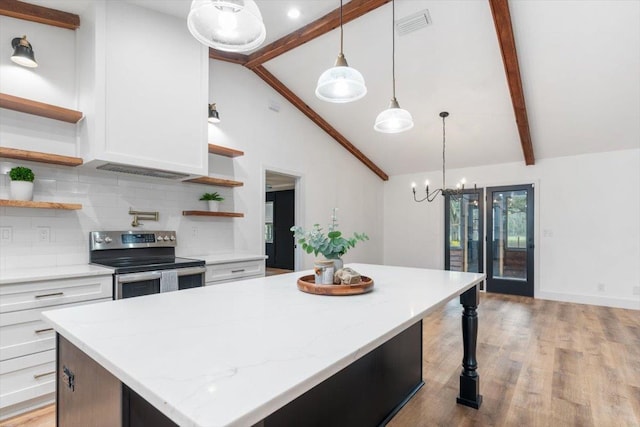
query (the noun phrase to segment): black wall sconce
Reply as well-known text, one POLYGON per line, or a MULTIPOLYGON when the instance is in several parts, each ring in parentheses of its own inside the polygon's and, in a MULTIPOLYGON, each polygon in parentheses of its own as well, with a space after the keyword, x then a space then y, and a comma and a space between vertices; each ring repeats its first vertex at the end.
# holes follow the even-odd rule
POLYGON ((37 62, 35 60, 34 54, 32 46, 27 40, 26 35, 22 37, 17 37, 12 40, 11 44, 14 49, 14 52, 11 58, 12 61, 20 65, 31 68, 34 68, 38 66, 37 62))
POLYGON ((216 109, 216 105, 217 104, 213 103, 208 105, 208 122, 213 123, 219 123, 220 121, 219 113, 216 109))

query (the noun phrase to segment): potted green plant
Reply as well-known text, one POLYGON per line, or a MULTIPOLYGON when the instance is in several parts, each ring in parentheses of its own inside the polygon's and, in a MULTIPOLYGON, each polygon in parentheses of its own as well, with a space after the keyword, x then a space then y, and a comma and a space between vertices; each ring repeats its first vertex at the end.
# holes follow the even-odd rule
POLYGON ((26 167, 18 166, 13 168, 8 172, 11 180, 10 185, 10 197, 14 200, 22 200, 29 201, 33 199, 33 187, 34 175, 31 169, 26 167))
POLYGON ((314 224, 310 231, 305 231, 301 226, 293 226, 290 230, 294 233, 294 237, 306 253, 316 255, 321 254, 328 260, 333 260, 335 271, 343 267, 343 262, 341 258, 347 251, 355 246, 358 241, 364 241, 370 238, 364 233, 360 233, 354 232, 352 237, 344 237, 341 231, 338 230, 336 214, 336 208, 334 208, 331 223, 326 234, 319 224, 314 224))
POLYGON ((224 199, 219 193, 215 192, 211 193, 205 193, 201 196, 200 200, 203 201, 207 201, 208 203, 209 211, 213 212, 217 212, 219 208, 219 202, 223 201, 224 199))

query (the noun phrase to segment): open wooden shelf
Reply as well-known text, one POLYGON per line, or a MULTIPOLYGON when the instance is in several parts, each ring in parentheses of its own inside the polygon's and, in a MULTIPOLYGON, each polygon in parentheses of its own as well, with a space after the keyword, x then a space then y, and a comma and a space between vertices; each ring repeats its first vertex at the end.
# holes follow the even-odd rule
POLYGON ((11 95, 0 93, 0 108, 8 109, 39 116, 66 122, 71 123, 77 123, 83 116, 82 112, 40 102, 18 97, 11 95))
POLYGON ((52 164, 68 166, 78 166, 83 164, 83 158, 58 155, 54 154, 23 150, 4 147, 0 147, 0 158, 6 158, 52 164))
POLYGON ((223 217, 237 217, 241 218, 244 217, 244 213, 225 212, 201 211, 197 210, 182 211, 183 216, 200 216, 223 217))
POLYGON ((234 157, 243 156, 245 152, 238 150, 229 148, 212 144, 208 144, 208 151, 210 154, 214 154, 232 158, 234 157))
POLYGON ((82 204, 69 203, 47 202, 36 201, 32 201, 10 200, 0 199, 0 206, 27 208, 51 209, 70 210, 77 210, 82 209, 82 204))
POLYGON ((11 17, 73 30, 79 28, 80 24, 80 18, 78 15, 54 9, 18 1, 6 0, 0 0, 0 14, 11 17))
POLYGON ((225 187, 236 187, 245 185, 242 182, 211 177, 206 177, 202 177, 194 178, 183 181, 184 182, 192 183, 209 185, 225 187))

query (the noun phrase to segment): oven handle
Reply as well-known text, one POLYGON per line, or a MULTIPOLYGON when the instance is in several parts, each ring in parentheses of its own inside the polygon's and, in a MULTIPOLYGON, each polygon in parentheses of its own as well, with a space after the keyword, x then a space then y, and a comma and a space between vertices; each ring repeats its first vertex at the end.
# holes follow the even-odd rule
POLYGON ((118 283, 126 283, 143 281, 161 279, 161 272, 157 271, 153 271, 151 272, 134 273, 119 275, 115 276, 118 283))
MULTIPOLYGON (((161 271, 150 271, 152 272, 133 273, 120 275, 116 275, 117 279, 117 283, 126 283, 160 279, 162 274, 161 271)), ((180 268, 176 269, 178 276, 192 275, 197 274, 201 274, 206 272, 206 267, 202 266, 198 267, 194 267, 180 268)))
POLYGON ((181 276, 198 274, 205 273, 206 271, 206 267, 202 266, 198 266, 200 267, 193 267, 181 268, 177 269, 177 274, 179 277, 181 276))

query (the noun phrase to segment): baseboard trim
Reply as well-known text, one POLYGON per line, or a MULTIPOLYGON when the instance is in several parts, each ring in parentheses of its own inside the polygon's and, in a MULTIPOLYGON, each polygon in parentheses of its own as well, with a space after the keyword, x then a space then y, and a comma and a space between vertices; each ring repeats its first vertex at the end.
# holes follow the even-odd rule
POLYGON ((564 293, 546 292, 537 292, 535 297, 541 299, 557 301, 593 305, 610 307, 636 310, 640 310, 640 298, 636 300, 628 299, 605 297, 589 295, 569 294, 564 293))

